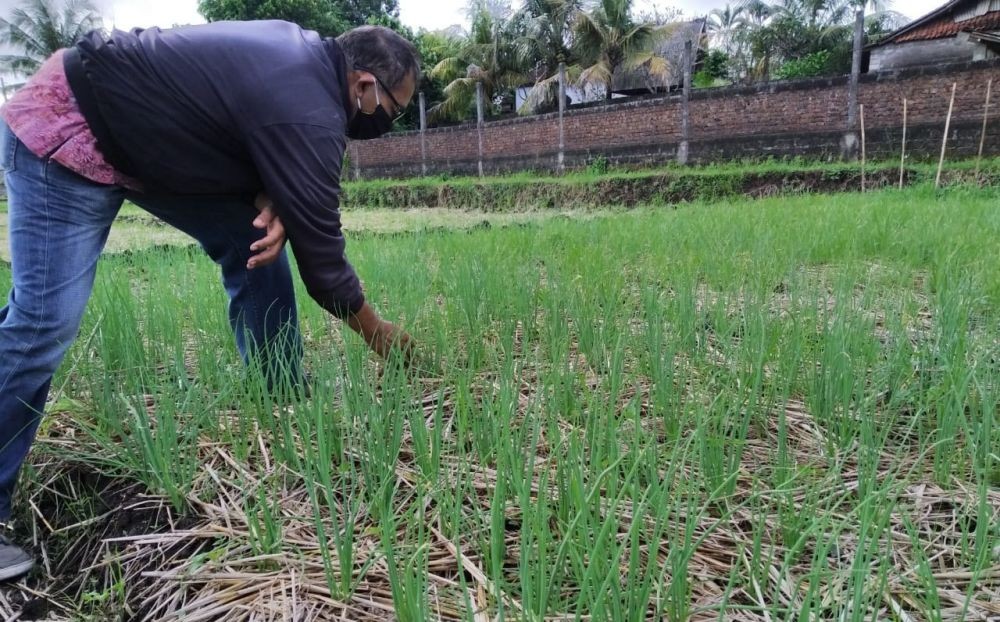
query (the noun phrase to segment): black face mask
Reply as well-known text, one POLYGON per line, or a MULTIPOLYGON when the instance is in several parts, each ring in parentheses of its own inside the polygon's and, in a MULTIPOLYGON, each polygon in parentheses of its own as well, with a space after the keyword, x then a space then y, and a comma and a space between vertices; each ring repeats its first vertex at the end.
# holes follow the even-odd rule
POLYGON ((376 90, 377 105, 373 113, 366 113, 362 110, 360 98, 357 98, 358 110, 348 124, 347 136, 354 140, 368 140, 378 138, 392 129, 393 120, 381 104, 376 90))

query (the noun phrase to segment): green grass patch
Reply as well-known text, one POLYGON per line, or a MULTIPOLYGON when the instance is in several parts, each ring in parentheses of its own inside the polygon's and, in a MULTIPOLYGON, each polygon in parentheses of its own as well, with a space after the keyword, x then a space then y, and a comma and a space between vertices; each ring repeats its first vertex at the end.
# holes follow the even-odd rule
MULTIPOLYGON (((460 210, 445 208, 377 209, 355 210, 348 208, 342 212, 342 221, 346 235, 386 234, 515 225, 536 222, 553 217, 592 218, 608 211, 599 209, 577 210, 544 210, 509 212, 486 212, 479 210, 460 210)), ((117 254, 163 246, 183 247, 195 244, 194 240, 133 205, 126 203, 112 227, 105 250, 107 254, 117 254)), ((7 219, 0 219, 0 261, 10 261, 7 237, 7 219)))
MULTIPOLYGON (((399 180, 383 179, 344 183, 346 206, 356 208, 450 207, 488 211, 520 211, 536 209, 562 209, 600 206, 675 205, 681 203, 739 197, 761 197, 861 190, 862 176, 860 163, 827 163, 803 160, 789 160, 760 163, 739 163, 694 167, 669 166, 637 170, 577 171, 561 176, 549 176, 524 173, 492 177, 434 177, 399 180)), ((1000 181, 1000 160, 986 160, 977 179, 974 160, 948 163, 944 180, 946 184, 969 182, 991 185, 1000 181)), ((867 189, 897 187, 899 180, 899 163, 868 163, 865 173, 867 189)), ((904 176, 906 185, 917 185, 935 180, 937 166, 917 162, 908 164, 904 176)))

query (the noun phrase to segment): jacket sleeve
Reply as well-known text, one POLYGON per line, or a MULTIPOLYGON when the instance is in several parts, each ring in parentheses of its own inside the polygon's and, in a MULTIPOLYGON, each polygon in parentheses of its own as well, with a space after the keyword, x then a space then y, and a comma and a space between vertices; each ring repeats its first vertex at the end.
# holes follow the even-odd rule
POLYGON ((292 246, 300 274, 311 297, 333 315, 342 318, 359 311, 365 300, 359 280, 345 253, 346 242, 342 234, 339 207, 340 184, 339 180, 346 138, 336 128, 307 124, 276 124, 260 127, 248 136, 248 148, 263 184, 285 228, 287 237, 292 246))

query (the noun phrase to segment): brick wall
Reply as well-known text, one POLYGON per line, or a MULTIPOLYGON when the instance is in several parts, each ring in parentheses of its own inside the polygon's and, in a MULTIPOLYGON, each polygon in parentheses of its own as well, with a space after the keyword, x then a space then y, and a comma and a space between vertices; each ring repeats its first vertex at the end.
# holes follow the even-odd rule
MULTIPOLYGON (((771 83, 757 86, 694 90, 690 104, 691 124, 690 158, 693 163, 774 156, 842 157, 847 126, 848 77, 843 77, 771 83)), ((902 98, 909 99, 909 152, 916 158, 932 158, 939 151, 952 83, 958 83, 950 148, 952 155, 972 155, 978 148, 987 80, 994 79, 1000 100, 1000 61, 996 60, 868 74, 861 77, 860 102, 864 107, 869 152, 873 158, 899 155, 902 121, 902 98)), ((564 117, 566 166, 582 166, 600 156, 612 163, 651 164, 674 161, 680 136, 681 97, 673 95, 569 110, 564 117)), ((558 114, 497 120, 485 124, 483 165, 487 172, 555 169, 558 152, 558 114)), ((419 132, 406 132, 371 141, 352 143, 349 151, 352 161, 350 174, 364 178, 420 175, 422 164, 419 132)), ((478 139, 475 124, 427 130, 425 135, 427 173, 475 173, 478 167, 478 139)), ((993 129, 994 116, 1000 115, 1000 101, 992 109, 987 153, 1000 155, 1000 128, 993 129)))

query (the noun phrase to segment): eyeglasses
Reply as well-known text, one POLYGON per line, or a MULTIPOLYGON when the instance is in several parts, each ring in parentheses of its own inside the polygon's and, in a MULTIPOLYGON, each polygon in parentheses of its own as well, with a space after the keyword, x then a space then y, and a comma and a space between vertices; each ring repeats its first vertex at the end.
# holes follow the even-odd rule
POLYGON ((371 70, 361 66, 355 66, 355 69, 370 73, 375 79, 378 85, 389 97, 394 107, 392 118, 393 123, 397 122, 405 115, 406 109, 401 105, 399 103, 391 92, 377 75, 371 70))

